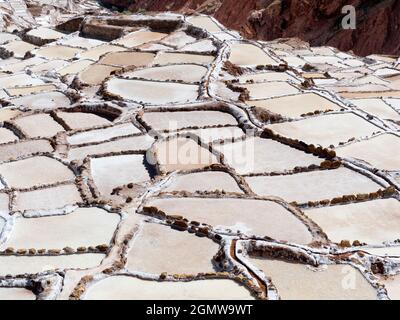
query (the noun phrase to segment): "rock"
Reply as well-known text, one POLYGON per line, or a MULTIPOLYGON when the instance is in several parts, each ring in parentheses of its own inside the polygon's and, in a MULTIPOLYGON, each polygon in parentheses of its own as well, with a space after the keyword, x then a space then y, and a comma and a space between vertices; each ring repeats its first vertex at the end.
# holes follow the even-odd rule
POLYGON ((13 254, 15 251, 15 249, 11 247, 7 248, 6 248, 4 252, 7 254, 13 254))
POLYGON ((391 186, 383 190, 382 195, 384 197, 389 197, 393 196, 397 192, 395 187, 391 186))
MULTIPOLYGON (((263 108, 254 107, 252 110, 256 118, 260 121, 264 123, 273 123, 281 121, 283 119, 282 116, 276 113, 271 112, 263 108)), ((249 96, 246 94, 244 98, 241 100, 239 96, 239 100, 245 102, 245 101, 249 99, 249 96)))
POLYGON ((59 255, 61 251, 62 250, 56 249, 49 249, 48 252, 48 254, 53 255, 59 255))
POLYGON ((114 270, 111 266, 110 268, 107 268, 102 271, 102 273, 107 274, 111 274, 115 271, 114 270))
POLYGON ((127 197, 126 199, 126 203, 131 203, 133 199, 131 198, 133 197, 127 197))
POLYGON ((342 197, 335 197, 337 198, 333 198, 331 201, 332 206, 333 205, 335 204, 339 204, 343 202, 343 201, 342 197))
POLYGON ((27 249, 18 249, 17 252, 18 255, 25 255, 27 253, 27 249))
POLYGON ((183 231, 187 229, 188 227, 188 223, 186 221, 182 220, 175 220, 172 225, 173 228, 176 229, 183 231))
POLYGON ((309 72, 313 71, 317 71, 317 69, 313 66, 307 63, 302 67, 303 72, 304 71, 309 72))
POLYGON ((348 203, 356 200, 356 196, 352 195, 344 195, 342 198, 342 199, 344 203, 348 203))
POLYGON ((330 201, 329 199, 325 199, 320 201, 320 205, 326 206, 329 205, 330 201))
POLYGON ((374 200, 378 198, 379 198, 379 196, 378 192, 374 192, 369 194, 369 198, 370 200, 374 200))
POLYGON ((357 194, 356 197, 357 201, 364 201, 368 200, 369 196, 368 194, 357 194))
POLYGON ((336 157, 336 152, 333 150, 331 150, 327 149, 327 157, 328 159, 332 159, 336 157))
POLYGON ((200 227, 202 228, 198 228, 196 234, 199 236, 208 236, 209 232, 209 229, 205 227, 200 227))
POLYGON ((13 254, 15 251, 15 249, 10 247, 11 248, 8 248, 5 250, 4 251, 5 254, 13 254))
POLYGON ((221 235, 217 234, 215 234, 214 238, 218 241, 222 240, 222 239, 221 235))
POLYGON ((349 240, 342 240, 339 245, 339 246, 344 248, 349 247, 351 247, 351 244, 349 240))
POLYGON ((230 74, 234 76, 239 76, 243 74, 244 72, 242 68, 238 66, 235 65, 229 61, 225 61, 223 66, 223 70, 227 71, 230 74))
POLYGON ((385 270, 384 265, 382 261, 378 261, 376 262, 371 264, 371 271, 375 274, 384 274, 385 272, 385 270))
POLYGON ((101 252, 107 252, 109 248, 110 247, 106 244, 104 244, 96 246, 96 249, 100 251, 101 252))
POLYGON ((320 166, 321 166, 322 169, 330 169, 332 164, 332 162, 328 160, 324 161, 323 161, 320 166))
POLYGON ((167 217, 175 220, 183 220, 183 216, 179 215, 170 215, 167 217))
POLYGON ((76 251, 72 248, 70 247, 66 247, 62 249, 64 250, 63 251, 70 254, 70 253, 74 253, 76 251))

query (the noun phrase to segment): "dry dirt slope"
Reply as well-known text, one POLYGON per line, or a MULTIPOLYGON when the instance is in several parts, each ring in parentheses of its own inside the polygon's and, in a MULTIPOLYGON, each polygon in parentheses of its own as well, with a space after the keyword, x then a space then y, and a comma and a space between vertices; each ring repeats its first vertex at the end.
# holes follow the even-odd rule
POLYGON ((324 0, 320 1, 314 0, 307 1, 299 0, 138 0, 134 1, 124 0, 101 0, 104 4, 116 6, 122 9, 128 9, 132 11, 144 10, 149 11, 163 11, 167 10, 185 12, 195 11, 214 15, 222 23, 227 26, 241 31, 245 36, 265 40, 270 40, 283 37, 299 37, 315 46, 326 45, 334 46, 344 51, 352 50, 359 55, 367 55, 373 53, 400 54, 400 0, 393 0, 373 1, 369 0, 333 1, 324 0), (356 30, 344 30, 340 28, 340 22, 343 16, 340 9, 347 4, 355 5, 357 12, 358 26, 356 30))

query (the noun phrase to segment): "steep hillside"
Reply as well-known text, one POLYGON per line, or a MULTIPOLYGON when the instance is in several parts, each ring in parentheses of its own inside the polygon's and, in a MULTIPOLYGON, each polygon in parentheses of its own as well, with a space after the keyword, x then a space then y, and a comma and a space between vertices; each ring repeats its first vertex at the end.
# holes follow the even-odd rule
POLYGON ((186 13, 197 12, 212 14, 222 23, 231 28, 238 30, 247 37, 268 40, 285 37, 298 37, 316 46, 325 45, 331 45, 345 51, 351 50, 360 55, 367 55, 373 53, 400 54, 400 0, 387 0, 381 1, 363 0, 339 1, 321 0, 311 0, 307 1, 299 0, 139 0, 135 1, 125 0, 102 0, 103 4, 116 6, 121 9, 127 9, 134 12, 139 11, 177 11, 186 13), (344 16, 341 11, 342 7, 348 4, 355 5, 357 12, 357 30, 342 30, 341 21, 344 16))

